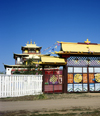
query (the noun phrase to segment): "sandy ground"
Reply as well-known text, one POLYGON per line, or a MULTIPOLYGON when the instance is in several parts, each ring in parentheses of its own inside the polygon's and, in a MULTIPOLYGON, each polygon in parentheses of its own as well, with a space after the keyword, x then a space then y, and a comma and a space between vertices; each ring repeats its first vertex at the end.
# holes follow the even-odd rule
POLYGON ((44 100, 28 101, 10 101, 4 102, 6 101, 0 101, 0 111, 14 111, 18 110, 16 111, 20 110, 35 111, 44 111, 61 110, 65 109, 80 108, 87 109, 85 108, 90 109, 100 109, 100 93, 95 94, 91 93, 90 95, 88 94, 89 96, 92 95, 93 97, 82 97, 74 98, 58 99, 44 100))

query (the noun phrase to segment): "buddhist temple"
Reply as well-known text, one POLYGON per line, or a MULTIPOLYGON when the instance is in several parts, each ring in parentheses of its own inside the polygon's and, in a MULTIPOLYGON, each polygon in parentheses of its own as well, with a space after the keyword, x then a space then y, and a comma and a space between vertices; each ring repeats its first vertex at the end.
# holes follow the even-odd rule
POLYGON ((60 44, 60 49, 58 52, 56 51, 55 50, 53 54, 58 55, 58 56, 43 55, 40 53, 41 47, 36 46, 36 44, 28 43, 23 47, 21 47, 22 51, 22 54, 14 54, 15 64, 16 65, 4 65, 7 71, 8 69, 11 70, 12 70, 17 67, 20 68, 26 63, 27 65, 27 59, 30 58, 34 58, 34 63, 39 64, 42 66, 43 79, 42 90, 45 93, 60 93, 87 92, 100 92, 100 44, 96 43, 93 43, 87 39, 86 41, 82 42, 76 42, 78 43, 70 42, 60 42, 58 41, 56 42, 60 44), (63 67, 60 71, 59 67, 58 70, 54 70, 53 68, 47 69, 49 70, 43 69, 47 66, 58 67, 62 66, 63 67))
MULTIPOLYGON (((22 53, 20 54, 13 53, 13 57, 15 60, 15 64, 14 65, 10 65, 4 64, 4 66, 6 70, 6 74, 8 75, 13 74, 14 71, 16 70, 20 71, 21 70, 25 70, 24 66, 28 65, 27 64, 27 59, 31 58, 35 61, 33 62, 38 62, 40 60, 41 50, 42 47, 37 46, 34 41, 34 43, 31 42, 33 41, 29 42, 31 43, 27 42, 26 46, 23 46, 21 47, 22 53)), ((46 54, 47 56, 51 54, 46 54)))
POLYGON ((54 57, 56 58, 49 56, 41 56, 41 58, 40 65, 41 63, 43 67, 46 65, 63 66, 63 70, 56 71, 52 70, 48 71, 44 70, 43 75, 43 89, 44 93, 56 93, 61 92, 61 93, 80 92, 100 92, 100 44, 96 43, 92 43, 87 39, 86 41, 82 42, 75 43, 69 42, 58 42, 61 46, 60 51, 58 52, 55 51, 55 54, 58 54, 59 57, 54 57))

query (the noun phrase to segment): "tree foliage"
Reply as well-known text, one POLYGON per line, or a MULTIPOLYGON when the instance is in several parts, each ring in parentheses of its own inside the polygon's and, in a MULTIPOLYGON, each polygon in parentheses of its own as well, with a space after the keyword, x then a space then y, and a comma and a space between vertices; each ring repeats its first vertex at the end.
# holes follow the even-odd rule
POLYGON ((34 74, 32 75, 38 74, 42 74, 42 71, 40 70, 42 67, 43 66, 33 63, 35 61, 32 59, 28 59, 27 61, 27 65, 23 65, 25 66, 23 68, 27 70, 23 70, 23 69, 20 71, 16 70, 13 74, 34 74))

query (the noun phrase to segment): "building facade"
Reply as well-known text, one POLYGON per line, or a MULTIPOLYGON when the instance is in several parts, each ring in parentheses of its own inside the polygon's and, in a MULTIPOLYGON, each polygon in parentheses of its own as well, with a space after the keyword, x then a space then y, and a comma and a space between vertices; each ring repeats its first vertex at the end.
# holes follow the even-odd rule
MULTIPOLYGON (((22 52, 21 54, 17 54, 15 53, 14 52, 13 57, 15 60, 15 64, 14 65, 10 65, 4 64, 5 70, 6 70, 6 74, 9 75, 13 74, 16 70, 20 71, 23 70, 27 70, 26 66, 27 68, 27 60, 29 59, 33 59, 34 62, 38 62, 40 60, 41 50, 42 47, 37 46, 34 41, 34 43, 31 42, 33 41, 29 42, 31 43, 27 42, 26 46, 22 46, 21 48, 22 52)), ((48 53, 47 55, 49 55, 48 53)))
MULTIPOLYGON (((59 52, 56 52, 54 53, 59 55, 59 57, 58 61, 56 58, 56 62, 52 62, 52 63, 48 61, 46 64, 53 65, 58 65, 63 66, 63 70, 61 71, 47 71, 47 73, 44 69, 44 82, 43 91, 46 93, 52 93, 59 92, 63 93, 80 92, 100 92, 100 44, 95 43, 91 43, 87 38, 87 41, 83 42, 74 43, 64 42, 58 42, 61 44, 61 48, 59 52), (64 59, 63 63, 61 65, 61 61, 59 59, 64 59)), ((45 65, 43 62, 42 63, 42 65, 45 65)))

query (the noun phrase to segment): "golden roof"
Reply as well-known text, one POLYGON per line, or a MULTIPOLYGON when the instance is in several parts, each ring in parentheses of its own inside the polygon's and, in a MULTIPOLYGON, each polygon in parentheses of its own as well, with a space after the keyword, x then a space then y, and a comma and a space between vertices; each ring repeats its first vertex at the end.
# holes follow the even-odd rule
POLYGON ((62 58, 55 57, 51 56, 41 56, 41 61, 39 63, 35 62, 32 63, 41 64, 54 65, 65 65, 66 63, 64 59, 62 58))
POLYGON ((35 44, 35 41, 33 45, 32 41, 32 39, 29 45, 29 42, 27 42, 26 46, 23 47, 26 48, 42 48, 38 46, 35 44))
POLYGON ((100 54, 100 44, 89 43, 91 42, 87 39, 88 40, 83 43, 76 43, 64 42, 60 42, 61 44, 61 51, 57 52, 54 52, 60 54, 66 53, 65 54, 69 53, 67 54, 71 53, 69 54, 74 53, 81 54, 81 53, 85 54, 83 53, 88 54, 86 53, 90 54, 88 53, 95 54, 100 54))

